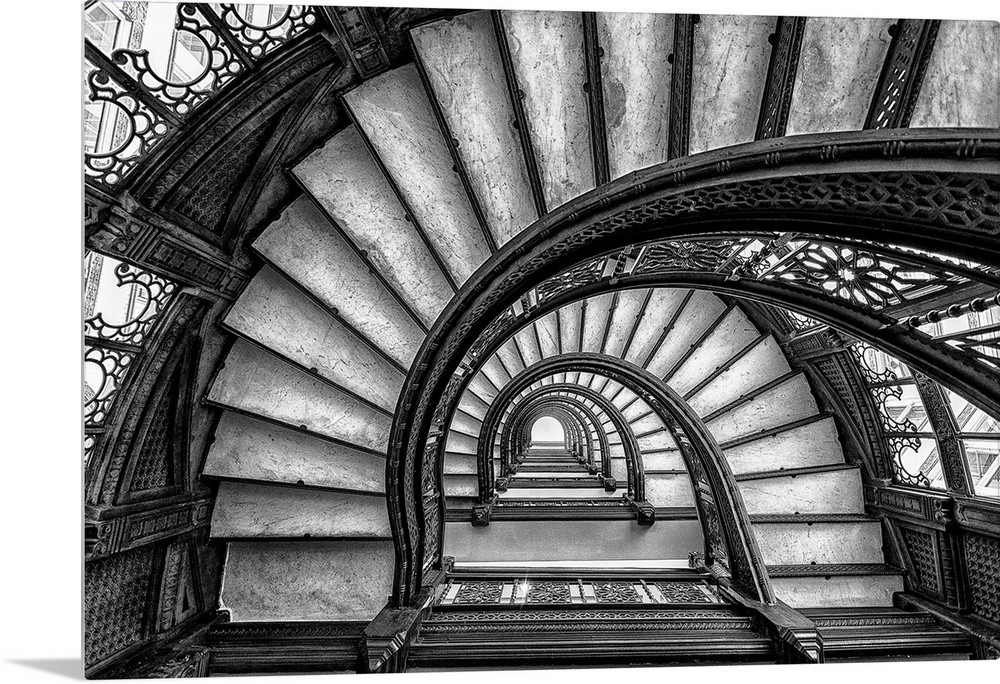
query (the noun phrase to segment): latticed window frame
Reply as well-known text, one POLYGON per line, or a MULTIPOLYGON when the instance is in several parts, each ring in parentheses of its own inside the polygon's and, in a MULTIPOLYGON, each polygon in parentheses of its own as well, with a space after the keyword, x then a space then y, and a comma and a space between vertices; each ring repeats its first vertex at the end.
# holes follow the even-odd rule
MULTIPOLYGON (((927 421, 927 430, 897 430, 887 419, 885 403, 889 396, 898 396, 904 387, 916 387, 916 381, 911 374, 900 377, 893 371, 887 371, 888 375, 866 366, 863 352, 870 349, 882 354, 895 363, 897 368, 905 368, 904 364, 883 351, 861 342, 857 341, 850 345, 852 356, 868 391, 876 414, 881 423, 883 444, 886 453, 892 458, 891 468, 894 484, 938 491, 952 491, 942 474, 943 486, 935 486, 922 471, 916 474, 910 473, 903 468, 899 460, 902 450, 908 446, 916 448, 922 439, 933 439, 938 445, 949 436, 940 435, 932 422, 927 421)), ((1000 440, 1000 434, 972 432, 958 430, 954 436, 963 446, 962 453, 963 465, 967 470, 971 467, 966 447, 967 443, 974 440, 1000 440)), ((946 401, 941 405, 955 425, 962 425, 950 401, 946 401)), ((999 419, 985 411, 974 402, 962 397, 968 404, 994 420, 999 419)), ((943 459, 949 458, 937 448, 938 467, 944 469, 943 459)), ((1000 498, 1000 494, 992 495, 975 492, 973 496, 990 499, 1000 498)), ((936 386, 946 395, 950 392, 962 396, 935 382, 936 386)))

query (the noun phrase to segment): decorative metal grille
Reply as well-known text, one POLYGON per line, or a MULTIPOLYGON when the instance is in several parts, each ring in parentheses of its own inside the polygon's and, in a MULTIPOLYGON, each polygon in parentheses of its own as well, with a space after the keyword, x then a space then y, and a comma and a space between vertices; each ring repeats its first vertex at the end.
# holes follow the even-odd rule
POLYGON ((143 638, 145 609, 151 580, 154 547, 148 545, 87 564, 85 582, 85 665, 91 666, 124 649, 143 638))
POLYGON ((997 569, 1000 565, 1000 539, 978 534, 966 534, 964 538, 973 610, 976 614, 1000 625, 1000 578, 997 574, 997 569))
POLYGON ((90 463, 92 456, 98 451, 109 414, 130 369, 138 363, 144 344, 157 320, 162 316, 177 289, 176 284, 162 277, 137 267, 91 251, 87 256, 88 260, 85 289, 85 311, 90 314, 84 323, 86 338, 84 357, 84 420, 85 430, 84 453, 85 463, 90 463), (112 267, 115 285, 108 285, 106 274, 112 267))
POLYGON ((720 603, 718 596, 705 581, 667 581, 658 579, 610 580, 508 578, 500 580, 484 580, 478 579, 462 580, 451 578, 439 594, 436 603, 440 605, 452 605, 595 604, 632 604, 720 603))
POLYGON ((654 585, 662 594, 668 603, 711 603, 715 601, 708 595, 708 588, 704 585, 694 584, 687 582, 656 582, 654 585))
POLYGON ((732 250, 733 246, 742 243, 735 240, 722 240, 713 242, 691 241, 667 241, 649 245, 641 253, 634 272, 638 274, 657 272, 668 270, 715 271, 721 267, 732 250))
POLYGON ((197 74, 165 76, 158 73, 151 65, 149 51, 127 49, 116 51, 112 56, 112 61, 123 67, 143 91, 155 97, 178 116, 185 116, 209 99, 211 95, 239 75, 245 68, 231 46, 214 28, 205 15, 212 10, 206 5, 180 4, 178 10, 175 41, 192 47, 192 54, 197 54, 201 69, 197 74))
MULTIPOLYGON (((285 6, 220 5, 218 11, 210 4, 183 3, 178 5, 172 41, 172 53, 181 44, 190 56, 186 71, 170 67, 166 75, 154 68, 148 50, 138 49, 147 14, 130 10, 134 25, 129 45, 107 55, 87 39, 86 44, 87 117, 96 122, 94 139, 85 151, 85 173, 89 180, 108 186, 118 186, 151 151, 178 131, 185 118, 253 67, 257 61, 317 26, 318 18, 313 8, 301 5, 285 6)), ((173 65, 173 55, 166 60, 173 65)))
POLYGON ((934 541, 930 534, 906 528, 902 528, 901 532, 903 540, 908 551, 916 573, 916 581, 923 587, 932 592, 938 592, 940 588, 938 577, 938 570, 939 564, 934 551, 934 541))
MULTIPOLYGON (((878 359, 889 357, 873 347, 859 341, 850 348, 873 401, 874 407, 882 425, 884 446, 892 461, 894 479, 903 484, 922 487, 931 487, 931 481, 921 469, 914 472, 904 464, 904 455, 919 451, 923 443, 918 431, 918 427, 910 418, 908 412, 896 413, 891 406, 894 400, 900 400, 904 391, 897 370, 879 363, 878 359)), ((902 368, 898 361, 893 360, 897 368, 902 368)))
POLYGON ((594 282, 599 280, 604 269, 608 257, 600 257, 570 269, 542 283, 537 289, 539 302, 543 303, 560 294, 594 282))
POLYGON ((150 328, 165 308, 176 289, 175 284, 148 271, 140 269, 130 264, 122 262, 115 267, 114 273, 119 288, 131 288, 128 297, 133 302, 140 303, 142 307, 132 307, 128 320, 118 323, 105 320, 106 312, 100 312, 85 320, 85 334, 104 340, 110 340, 138 346, 142 344, 150 328))
POLYGON ((571 603, 569 583, 564 582, 540 581, 531 583, 528 590, 527 599, 527 603, 571 603))
POLYGON ((106 71, 94 69, 87 75, 88 101, 85 106, 88 112, 99 118, 110 116, 116 117, 113 135, 105 135, 95 141, 95 146, 85 150, 85 175, 109 186, 117 185, 133 170, 140 160, 177 130, 177 126, 131 91, 128 84, 122 85, 122 79, 113 80, 111 75, 106 71))
POLYGON ((453 603, 460 604, 490 604, 499 602, 503 585, 499 582, 463 582, 453 603))
POLYGON ((598 602, 603 603, 632 603, 641 601, 640 597, 634 585, 626 582, 609 582, 605 583, 594 583, 594 589, 598 602))
POLYGON ((823 242, 790 243, 791 251, 773 266, 758 273, 758 278, 777 280, 819 290, 862 307, 879 309, 907 302, 913 298, 943 289, 952 283, 960 283, 963 279, 943 268, 921 267, 878 255, 872 252, 823 242))
POLYGON ((85 425, 89 427, 101 426, 107 417, 109 409, 121 385, 123 379, 134 358, 134 354, 121 350, 98 347, 89 347, 85 350, 84 361, 84 370, 86 381, 86 394, 91 396, 85 398, 84 409, 85 425))
POLYGON ((265 10, 268 16, 263 20, 246 16, 247 10, 241 12, 239 8, 252 8, 246 5, 221 4, 221 17, 238 42, 254 60, 259 59, 302 33, 317 22, 316 14, 310 6, 298 5, 276 5, 260 7, 257 11, 265 10))

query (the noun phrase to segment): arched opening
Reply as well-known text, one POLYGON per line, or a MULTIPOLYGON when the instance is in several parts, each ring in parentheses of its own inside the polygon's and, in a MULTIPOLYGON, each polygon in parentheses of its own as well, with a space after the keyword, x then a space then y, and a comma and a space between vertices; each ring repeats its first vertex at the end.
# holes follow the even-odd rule
POLYGON ((565 445, 565 432, 561 423, 553 417, 545 415, 539 418, 532 424, 530 433, 531 437, 530 449, 561 447, 565 445))

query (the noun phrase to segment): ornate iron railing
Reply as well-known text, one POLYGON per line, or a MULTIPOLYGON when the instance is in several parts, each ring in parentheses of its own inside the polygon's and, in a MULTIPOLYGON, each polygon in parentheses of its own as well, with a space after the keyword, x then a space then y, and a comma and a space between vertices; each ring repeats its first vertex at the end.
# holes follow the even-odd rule
POLYGON ((84 152, 84 167, 86 180, 107 188, 120 187, 150 153, 179 132, 189 118, 208 101, 256 68, 258 63, 282 46, 297 39, 319 24, 319 15, 312 7, 303 5, 273 6, 266 21, 260 23, 243 15, 236 4, 220 4, 221 15, 209 4, 182 3, 177 6, 174 41, 183 40, 200 55, 200 69, 193 74, 164 75, 161 68, 154 68, 149 51, 127 47, 106 54, 87 38, 85 42, 86 106, 99 117, 112 116, 115 124, 92 142, 84 152))

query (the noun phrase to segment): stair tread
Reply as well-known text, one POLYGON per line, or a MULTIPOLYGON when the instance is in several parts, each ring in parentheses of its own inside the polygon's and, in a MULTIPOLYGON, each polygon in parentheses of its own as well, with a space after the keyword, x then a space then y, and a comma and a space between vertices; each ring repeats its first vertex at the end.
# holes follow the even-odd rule
POLYGON ((221 482, 219 488, 211 518, 211 536, 218 539, 281 538, 348 538, 388 538, 391 534, 384 496, 374 496, 282 486, 271 486, 231 482, 221 482))
POLYGON ((272 353, 238 339, 227 355, 209 390, 208 401, 213 404, 269 419, 282 424, 321 434, 359 448, 379 453, 386 453, 391 418, 363 403, 354 397, 303 371, 272 353))
POLYGON ((387 412, 393 412, 404 378, 403 374, 372 348, 371 343, 360 337, 357 332, 329 313, 272 267, 265 265, 254 277, 222 321, 228 329, 261 345, 306 370, 313 369, 321 377, 387 412), (289 336, 286 331, 295 328, 296 336, 289 336))
POLYGON ((463 284, 490 255, 475 214, 459 177, 451 171, 452 158, 434 115, 429 96, 422 83, 416 65, 408 64, 367 80, 343 96, 357 124, 362 128, 417 221, 428 235, 433 247, 441 256, 458 284, 463 284), (399 106, 406 102, 406 116, 399 116, 399 106))
POLYGON ((229 411, 225 411, 220 419, 202 471, 202 477, 317 487, 350 491, 384 493, 385 457, 358 450, 300 432, 229 411))
POLYGON ((307 291, 397 362, 402 369, 407 369, 426 335, 384 285, 355 253, 346 240, 328 220, 309 197, 303 196, 292 203, 253 243, 253 249, 288 279, 307 291))
POLYGON ((505 86, 498 45, 489 12, 481 11, 458 15, 445 22, 435 22, 416 27, 410 33, 417 56, 452 137, 458 141, 457 149, 487 223, 498 245, 502 245, 539 217, 533 203, 518 133, 509 126, 515 117, 505 86), (463 107, 467 99, 454 94, 476 92, 478 107, 463 107), (440 50, 441 45, 449 45, 447 50, 440 50))
POLYGON ((292 171, 293 175, 374 266, 394 291, 419 317, 425 328, 430 327, 455 292, 435 259, 434 255, 410 221, 386 179, 371 156, 357 127, 352 125, 337 133, 322 146, 296 165, 292 171))

